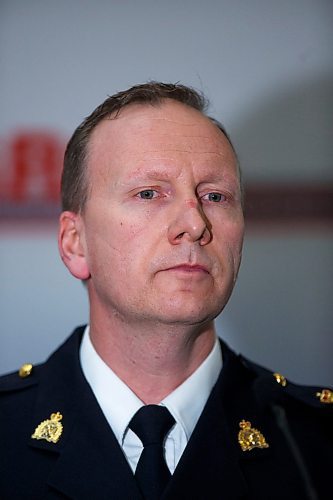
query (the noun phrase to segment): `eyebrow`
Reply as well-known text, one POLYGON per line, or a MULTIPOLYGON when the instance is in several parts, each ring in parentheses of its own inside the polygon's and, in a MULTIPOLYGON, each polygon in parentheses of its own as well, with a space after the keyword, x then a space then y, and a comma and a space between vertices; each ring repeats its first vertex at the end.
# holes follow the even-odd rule
MULTIPOLYGON (((169 182, 176 178, 169 169, 158 170, 156 169, 150 169, 143 172, 135 171, 122 181, 122 185, 132 185, 137 183, 144 184, 152 184, 155 182, 169 182)), ((221 169, 221 175, 216 176, 216 172, 213 177, 211 172, 208 171, 206 176, 202 179, 199 184, 210 184, 219 183, 223 182, 226 186, 229 186, 229 189, 233 189, 232 185, 240 183, 237 174, 234 175, 229 173, 225 174, 221 169)))
MULTIPOLYGON (((165 162, 170 162, 170 158, 165 158, 162 156, 155 158, 149 158, 147 162, 144 158, 139 162, 144 165, 144 167, 140 166, 133 171, 128 174, 128 179, 140 179, 144 177, 147 177, 155 179, 166 179, 166 180, 174 178, 174 170, 178 172, 182 170, 177 166, 173 167, 171 159, 171 166, 168 166, 167 163, 164 165, 165 162), (146 165, 149 162, 153 160, 154 162, 159 161, 161 162, 161 166, 156 168, 153 164, 151 167, 146 165)), ((227 166, 222 164, 218 166, 219 174, 217 175, 216 165, 203 165, 202 166, 204 169, 207 176, 213 176, 216 178, 221 179, 225 177, 225 172, 224 167, 227 166)), ((237 172, 236 175, 237 178, 237 172)))
POLYGON ((132 181, 144 179, 165 180, 170 180, 175 177, 174 176, 170 169, 157 169, 153 168, 151 169, 147 169, 143 171, 140 169, 138 169, 128 175, 128 180, 132 181))

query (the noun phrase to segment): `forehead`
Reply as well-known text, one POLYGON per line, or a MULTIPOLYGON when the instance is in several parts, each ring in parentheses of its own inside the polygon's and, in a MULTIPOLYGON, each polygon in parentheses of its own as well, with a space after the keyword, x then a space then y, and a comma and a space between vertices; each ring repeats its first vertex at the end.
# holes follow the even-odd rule
POLYGON ((91 166, 96 163, 101 166, 107 164, 123 162, 124 160, 151 161, 162 159, 171 160, 181 157, 200 158, 200 162, 214 162, 223 160, 236 165, 236 159, 232 148, 228 140, 215 124, 200 112, 177 101, 166 99, 159 105, 133 104, 125 108, 115 117, 105 119, 97 125, 91 136, 88 147, 88 161, 91 166))

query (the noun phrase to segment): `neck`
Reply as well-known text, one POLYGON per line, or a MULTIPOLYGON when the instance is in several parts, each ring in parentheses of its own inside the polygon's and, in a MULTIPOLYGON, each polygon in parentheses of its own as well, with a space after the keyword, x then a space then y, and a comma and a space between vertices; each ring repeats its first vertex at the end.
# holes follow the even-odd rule
POLYGON ((100 321, 91 314, 90 325, 90 337, 96 351, 103 360, 145 404, 157 404, 190 376, 200 365, 212 350, 215 340, 215 329, 212 321, 204 325, 194 326, 155 324, 130 325, 113 318, 113 321, 100 321))

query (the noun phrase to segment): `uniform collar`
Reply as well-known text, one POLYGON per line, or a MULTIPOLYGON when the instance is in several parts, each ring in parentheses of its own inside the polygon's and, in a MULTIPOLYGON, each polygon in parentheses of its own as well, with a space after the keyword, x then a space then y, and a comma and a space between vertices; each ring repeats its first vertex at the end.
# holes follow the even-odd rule
MULTIPOLYGON (((126 430, 131 419, 138 409, 144 404, 134 393, 106 364, 99 356, 91 342, 89 334, 89 327, 86 327, 80 349, 80 360, 83 373, 119 443, 122 445, 126 430)), ((193 374, 163 400, 161 404, 166 406, 179 424, 184 429, 187 439, 189 439, 205 405, 222 368, 222 357, 220 344, 216 338, 213 349, 208 356, 193 374)))

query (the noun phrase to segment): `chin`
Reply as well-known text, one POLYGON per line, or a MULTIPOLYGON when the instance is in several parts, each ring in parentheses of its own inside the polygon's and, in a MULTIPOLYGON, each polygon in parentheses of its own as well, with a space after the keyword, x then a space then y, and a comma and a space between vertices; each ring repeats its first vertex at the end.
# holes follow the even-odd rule
MULTIPOLYGON (((221 307, 215 308, 210 307, 209 309, 207 308, 196 307, 188 308, 184 306, 179 308, 170 308, 168 311, 164 306, 163 311, 163 316, 159 314, 161 322, 166 324, 183 325, 198 325, 210 322, 216 318, 222 309, 221 307)), ((202 302, 200 305, 202 306, 202 302)))

